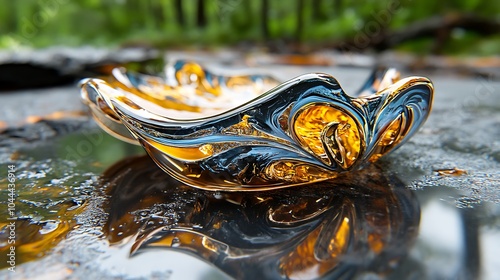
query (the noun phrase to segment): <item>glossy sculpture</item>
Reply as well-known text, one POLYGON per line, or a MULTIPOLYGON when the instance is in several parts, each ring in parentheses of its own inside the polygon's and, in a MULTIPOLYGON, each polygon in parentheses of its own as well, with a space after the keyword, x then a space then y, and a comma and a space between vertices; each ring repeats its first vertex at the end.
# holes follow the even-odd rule
POLYGON ((268 76, 253 75, 226 76, 213 74, 195 63, 179 61, 167 66, 164 78, 127 72, 122 69, 115 69, 107 81, 96 79, 88 79, 81 82, 83 100, 91 109, 93 116, 104 129, 120 139, 133 143, 141 144, 154 161, 166 172, 178 180, 191 186, 211 190, 260 190, 284 187, 335 178, 340 173, 361 168, 400 146, 414 134, 426 119, 430 111, 433 97, 433 85, 427 78, 419 77, 399 78, 399 73, 393 69, 375 71, 354 97, 347 96, 335 78, 326 74, 307 74, 282 83, 268 76))

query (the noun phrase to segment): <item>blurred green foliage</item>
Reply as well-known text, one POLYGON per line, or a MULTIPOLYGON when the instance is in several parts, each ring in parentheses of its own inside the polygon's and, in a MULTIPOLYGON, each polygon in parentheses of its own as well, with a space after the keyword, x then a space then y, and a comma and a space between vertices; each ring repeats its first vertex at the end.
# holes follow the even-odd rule
MULTIPOLYGON (((188 0, 0 0, 0 48, 16 48, 20 46, 43 47, 54 45, 67 45, 72 46, 86 44, 104 46, 125 44, 130 45, 148 45, 166 47, 233 45, 241 42, 260 43, 272 41, 297 42, 308 44, 323 44, 351 39, 364 30, 368 22, 380 22, 382 30, 397 30, 422 19, 450 14, 473 14, 483 18, 499 20, 500 6, 495 0, 451 0, 443 1, 421 0, 383 0, 351 1, 341 0, 188 0), (388 14, 388 22, 379 19, 388 14)), ((465 53, 494 54, 499 53, 500 39, 498 35, 484 38, 471 32, 464 34, 454 33, 446 44, 446 51, 452 53, 465 53)), ((433 40, 420 40, 414 43, 404 44, 399 48, 412 51, 427 51, 433 40)))

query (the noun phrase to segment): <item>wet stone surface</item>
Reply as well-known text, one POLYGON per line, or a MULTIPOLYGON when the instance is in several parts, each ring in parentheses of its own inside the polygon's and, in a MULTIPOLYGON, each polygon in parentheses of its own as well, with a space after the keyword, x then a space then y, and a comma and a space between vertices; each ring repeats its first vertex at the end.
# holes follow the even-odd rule
POLYGON ((447 79, 442 81, 435 78, 436 88, 436 93, 433 111, 427 122, 426 126, 413 139, 387 160, 393 168, 401 173, 408 169, 421 171, 424 176, 411 181, 411 186, 418 188, 445 186, 462 191, 467 200, 481 202, 486 201, 500 203, 500 162, 498 157, 500 146, 500 99, 500 83, 488 81, 483 78, 468 80, 461 80, 447 79), (463 169, 468 173, 461 176, 444 176, 432 171, 454 168, 463 169))
MULTIPOLYGON (((432 75, 436 91, 433 111, 423 128, 405 145, 353 179, 314 186, 252 195, 231 195, 196 191, 182 186, 169 178, 148 161, 141 148, 124 143, 105 134, 84 114, 50 115, 55 111, 69 112, 83 110, 75 87, 56 88, 45 100, 32 100, 32 109, 43 102, 42 111, 32 113, 50 120, 30 119, 25 110, 12 110, 1 119, 5 127, 0 135, 1 212, 0 227, 0 278, 44 278, 203 279, 270 277, 354 277, 360 279, 493 279, 500 273, 497 255, 500 246, 500 83, 481 77, 452 77, 432 75), (9 165, 15 165, 16 191, 16 273, 8 271, 7 257, 8 249, 7 174, 9 165), (263 258, 251 248, 266 251, 265 265, 255 263, 263 258), (311 259, 309 252, 317 252, 311 259)), ((334 75, 349 94, 369 73, 369 69, 274 66, 261 70, 285 80, 306 72, 326 72, 334 75)), ((12 105, 31 96, 32 92, 5 92, 0 99, 12 105)))

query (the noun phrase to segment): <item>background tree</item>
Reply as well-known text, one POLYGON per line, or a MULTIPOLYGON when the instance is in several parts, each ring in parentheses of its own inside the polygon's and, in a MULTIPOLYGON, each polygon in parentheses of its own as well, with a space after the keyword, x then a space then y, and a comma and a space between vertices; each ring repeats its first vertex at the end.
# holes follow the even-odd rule
POLYGON ((205 4, 205 0, 197 0, 197 21, 196 19, 197 26, 201 28, 206 26, 207 25, 207 21, 205 4))
POLYGON ((297 0, 297 16, 296 25, 295 38, 298 42, 302 41, 302 37, 304 28, 304 0, 297 0))
POLYGON ((269 18, 269 4, 268 0, 262 0, 261 3, 261 16, 262 14, 261 21, 262 35, 264 39, 269 39, 269 28, 268 24, 269 18))
POLYGON ((183 7, 182 2, 182 0, 174 0, 175 7, 174 8, 177 21, 178 25, 184 27, 185 25, 185 20, 183 7))

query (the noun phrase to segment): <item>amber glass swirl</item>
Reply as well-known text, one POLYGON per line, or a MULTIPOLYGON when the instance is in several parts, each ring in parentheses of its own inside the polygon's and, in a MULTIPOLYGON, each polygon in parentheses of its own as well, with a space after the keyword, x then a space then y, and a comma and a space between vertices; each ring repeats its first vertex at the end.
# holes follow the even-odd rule
POLYGON ((192 62, 179 61, 167 66, 164 78, 128 72, 123 69, 115 69, 112 76, 106 80, 88 79, 81 82, 82 97, 97 121, 106 131, 123 140, 142 145, 150 156, 164 171, 185 184, 208 190, 262 190, 302 184, 334 178, 340 173, 359 169, 400 146, 414 134, 426 119, 430 111, 433 97, 433 84, 425 77, 411 77, 400 79, 398 72, 393 69, 374 71, 354 97, 348 96, 333 76, 317 73, 303 75, 282 83, 271 77, 260 75, 217 75, 192 62))

